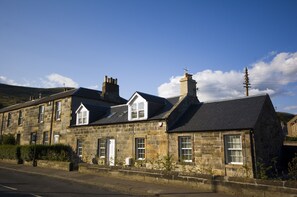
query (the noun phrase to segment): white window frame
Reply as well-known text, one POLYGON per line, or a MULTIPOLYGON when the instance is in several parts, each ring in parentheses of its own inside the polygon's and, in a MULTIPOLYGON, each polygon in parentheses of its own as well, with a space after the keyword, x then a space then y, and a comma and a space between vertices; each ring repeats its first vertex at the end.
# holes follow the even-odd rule
POLYGON ((76 111, 76 125, 85 125, 89 124, 89 111, 82 103, 76 111))
POLYGON ((127 104, 128 106, 128 119, 129 121, 138 120, 146 120, 148 117, 148 104, 146 100, 136 93, 134 95, 127 104))
POLYGON ((146 143, 145 138, 135 138, 135 159, 138 160, 145 160, 146 152, 145 147, 146 149, 146 143))
POLYGON ((104 139, 100 138, 99 140, 98 138, 98 157, 101 158, 105 158, 106 156, 106 139, 104 139))
POLYGON ((61 101, 57 101, 56 103, 55 101, 55 120, 61 120, 61 111, 62 105, 61 101))
POLYGON ((242 143, 242 139, 241 135, 231 134, 229 135, 224 135, 225 154, 225 163, 228 164, 232 164, 243 165, 243 158, 242 143), (232 139, 232 138, 236 140, 235 141, 233 140, 232 139))
POLYGON ((45 106, 44 105, 40 105, 42 106, 39 106, 38 121, 38 123, 43 123, 44 121, 45 106))
POLYGON ((178 149, 179 155, 179 161, 182 162, 192 162, 193 160, 193 155, 192 140, 191 136, 179 136, 178 139, 178 145, 179 151, 178 149))
POLYGON ((77 140, 77 154, 80 159, 82 159, 83 153, 83 144, 82 140, 78 139, 77 140))

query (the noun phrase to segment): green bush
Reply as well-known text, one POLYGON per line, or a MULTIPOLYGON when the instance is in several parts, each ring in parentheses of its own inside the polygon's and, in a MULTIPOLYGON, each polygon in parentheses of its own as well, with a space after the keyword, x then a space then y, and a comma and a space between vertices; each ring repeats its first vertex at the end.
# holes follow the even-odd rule
POLYGON ((295 157, 293 158, 291 162, 288 163, 288 174, 291 179, 296 180, 297 180, 297 153, 295 153, 295 157))
POLYGON ((41 160, 60 161, 71 161, 72 156, 72 152, 73 152, 70 146, 61 144, 59 145, 25 145, 21 146, 9 145, 4 145, 0 146, 0 159, 16 159, 19 161, 33 161, 35 156, 36 161, 37 160, 41 160))
POLYGON ((0 147, 0 159, 17 159, 19 155, 18 156, 19 151, 19 147, 14 145, 3 145, 1 146, 0 147))
POLYGON ((16 140, 13 134, 4 134, 3 136, 2 134, 1 143, 3 145, 14 145, 16 144, 16 140))
POLYGON ((286 136, 285 140, 288 141, 297 141, 297 137, 286 136))

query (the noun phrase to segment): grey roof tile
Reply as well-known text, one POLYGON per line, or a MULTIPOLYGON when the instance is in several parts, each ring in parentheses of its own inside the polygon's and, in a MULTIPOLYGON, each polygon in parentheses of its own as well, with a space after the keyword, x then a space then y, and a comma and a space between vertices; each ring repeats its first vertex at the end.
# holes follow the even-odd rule
POLYGON ((258 96, 232 100, 217 102, 207 103, 203 103, 192 105, 180 119, 170 128, 168 132, 177 132, 200 131, 234 130, 245 129, 250 129, 254 128, 262 109, 265 102, 268 96, 266 95, 264 96, 258 96))

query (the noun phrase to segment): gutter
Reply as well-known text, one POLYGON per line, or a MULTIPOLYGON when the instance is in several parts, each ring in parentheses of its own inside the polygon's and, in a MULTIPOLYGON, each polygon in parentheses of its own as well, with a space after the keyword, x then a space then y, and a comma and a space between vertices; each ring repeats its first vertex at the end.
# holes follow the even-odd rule
POLYGON ((1 132, 3 132, 4 118, 4 111, 2 114, 1 130, 0 131, 0 139, 2 140, 3 133, 1 132))
POLYGON ((53 133, 53 126, 54 116, 53 118, 54 114, 54 100, 50 102, 52 102, 52 112, 51 116, 50 129, 50 135, 49 144, 51 145, 52 144, 52 140, 53 136, 52 137, 53 133))

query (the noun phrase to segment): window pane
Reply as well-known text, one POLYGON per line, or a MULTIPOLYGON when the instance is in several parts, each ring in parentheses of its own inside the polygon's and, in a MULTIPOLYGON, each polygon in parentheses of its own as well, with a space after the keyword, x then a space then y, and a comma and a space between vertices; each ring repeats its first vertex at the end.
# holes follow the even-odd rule
POLYGON ((227 135, 229 136, 225 136, 225 149, 226 159, 226 163, 243 163, 242 149, 242 145, 241 136, 239 135, 227 135))
POLYGON ((48 144, 48 132, 44 132, 43 135, 43 144, 46 145, 48 144))
POLYGON ((81 140, 77 140, 77 154, 81 159, 82 155, 82 141, 81 140))
POLYGON ((182 161, 188 162, 192 162, 192 146, 191 137, 189 136, 185 136, 187 137, 179 137, 179 160, 182 161))
POLYGON ((145 103, 141 102, 139 103, 138 104, 138 110, 143 110, 144 108, 144 104, 145 103))
POLYGON ((137 112, 133 112, 132 110, 131 117, 133 118, 137 118, 137 112))
POLYGON ((106 150, 106 140, 104 139, 99 139, 98 142, 98 147, 99 145, 98 150, 98 156, 101 158, 105 158, 106 150))
POLYGON ((61 102, 59 101, 60 102, 56 102, 56 111, 55 116, 56 120, 59 120, 61 117, 61 102))
POLYGON ((140 110, 142 111, 139 111, 139 118, 143 118, 144 116, 144 110, 140 110))
POLYGON ((140 160, 145 159, 145 139, 143 138, 136 138, 135 141, 135 155, 136 159, 140 160))
POLYGON ((131 107, 132 111, 137 111, 137 104, 135 103, 133 103, 131 107))

